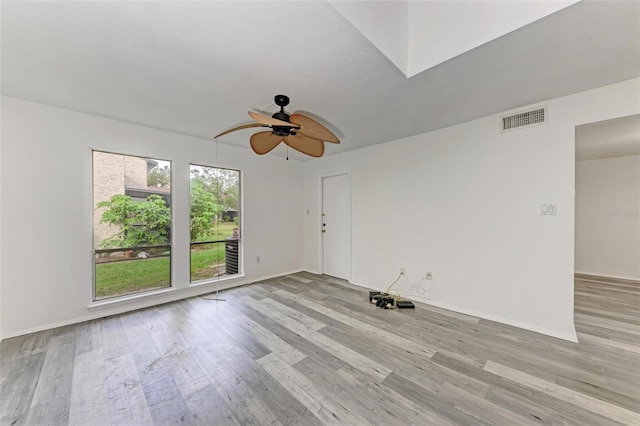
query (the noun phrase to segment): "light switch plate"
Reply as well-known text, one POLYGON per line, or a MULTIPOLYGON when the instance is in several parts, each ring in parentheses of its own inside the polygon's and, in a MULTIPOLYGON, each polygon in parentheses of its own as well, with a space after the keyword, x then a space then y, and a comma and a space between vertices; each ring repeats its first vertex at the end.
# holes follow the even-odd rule
POLYGON ((553 203, 554 204, 542 204, 541 206, 541 210, 540 214, 543 215, 556 215, 557 209, 557 204, 553 203))

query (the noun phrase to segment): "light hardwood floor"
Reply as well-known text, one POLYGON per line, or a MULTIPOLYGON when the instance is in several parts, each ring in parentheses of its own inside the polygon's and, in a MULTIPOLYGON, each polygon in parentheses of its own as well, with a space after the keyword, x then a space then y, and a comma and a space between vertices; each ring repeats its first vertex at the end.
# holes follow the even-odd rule
POLYGON ((500 324, 419 304, 415 310, 382 310, 368 303, 368 291, 329 277, 300 273, 224 292, 225 303, 198 297, 122 315, 5 340, 1 343, 0 398, 0 425, 116 425, 177 424, 228 425, 413 424, 424 425, 473 424, 524 425, 531 424, 640 425, 640 287, 627 283, 606 283, 580 278, 576 279, 576 325, 581 343, 575 344, 500 324))

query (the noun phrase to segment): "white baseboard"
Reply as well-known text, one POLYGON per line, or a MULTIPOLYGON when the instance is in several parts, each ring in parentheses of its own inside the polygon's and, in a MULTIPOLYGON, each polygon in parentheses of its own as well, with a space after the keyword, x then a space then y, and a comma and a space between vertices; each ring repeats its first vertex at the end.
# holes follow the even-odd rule
POLYGON ((527 330, 560 339, 569 341, 574 343, 578 343, 577 334, 574 327, 573 331, 570 333, 565 333, 530 324, 517 321, 486 313, 460 307, 432 300, 424 300, 418 297, 412 297, 412 299, 426 304, 475 317, 489 320, 527 330))
MULTIPOLYGON (((429 305, 455 312, 460 313, 478 318, 485 319, 527 330, 560 339, 569 341, 574 343, 578 343, 577 334, 574 327, 572 333, 565 333, 526 323, 516 321, 487 313, 461 307, 429 299, 422 298, 418 296, 412 295, 405 298, 428 305, 429 305)), ((377 291, 384 291, 387 289, 380 289, 353 282, 350 283, 360 287, 368 288, 377 291)))
POLYGON ((579 271, 577 270, 573 272, 576 274, 586 275, 590 275, 596 277, 619 279, 633 281, 640 281, 640 277, 636 277, 620 275, 615 275, 604 273, 595 272, 589 271, 579 271))
POLYGON ((7 333, 0 336, 0 341, 10 338, 93 320, 146 308, 201 295, 213 292, 217 289, 221 291, 257 282, 301 272, 302 268, 281 273, 255 278, 244 277, 220 282, 220 288, 216 281, 206 283, 194 284, 188 287, 179 289, 170 289, 154 293, 137 295, 133 298, 108 301, 91 305, 86 309, 91 313, 86 315, 55 322, 40 325, 7 333))
MULTIPOLYGON (((217 282, 198 284, 182 289, 175 289, 168 291, 145 295, 141 298, 117 301, 103 306, 95 305, 91 307, 91 314, 11 332, 1 336, 0 341, 5 339, 55 328, 98 319, 159 305, 175 301, 210 293, 216 290, 217 282)), ((573 342, 578 342, 576 333, 562 333, 533 325, 519 322, 482 312, 472 310, 428 299, 425 299, 411 295, 411 300, 476 317, 490 320, 573 342)), ((246 278, 221 284, 219 290, 225 290, 257 282, 305 271, 313 274, 320 275, 318 272, 306 269, 299 269, 256 278, 246 278)), ((386 289, 377 289, 373 287, 355 282, 349 281, 352 285, 375 290, 383 291, 386 289)))

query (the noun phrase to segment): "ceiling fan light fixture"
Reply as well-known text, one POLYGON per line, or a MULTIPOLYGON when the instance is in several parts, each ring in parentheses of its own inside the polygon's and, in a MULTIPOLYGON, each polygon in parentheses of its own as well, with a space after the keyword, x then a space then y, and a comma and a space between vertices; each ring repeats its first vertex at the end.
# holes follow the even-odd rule
POLYGON ((291 127, 279 126, 273 126, 272 129, 273 134, 279 136, 288 136, 294 132, 291 127))

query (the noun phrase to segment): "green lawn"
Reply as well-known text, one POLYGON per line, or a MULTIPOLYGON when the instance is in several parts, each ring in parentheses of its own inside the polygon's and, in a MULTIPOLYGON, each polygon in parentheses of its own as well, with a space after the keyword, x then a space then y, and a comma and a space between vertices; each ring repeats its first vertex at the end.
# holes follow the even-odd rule
POLYGON ((225 253, 224 243, 219 243, 202 246, 197 250, 191 251, 191 281, 196 281, 212 277, 216 275, 218 270, 216 266, 221 263, 224 263, 225 253))
POLYGON ((203 237, 197 239, 196 242, 222 240, 233 235, 233 228, 239 227, 232 222, 222 223, 218 224, 218 229, 211 233, 203 237))
MULTIPOLYGON (((170 287, 170 261, 169 256, 146 259, 139 259, 95 264, 96 299, 99 299, 154 289, 170 287)), ((225 255, 224 243, 192 246, 191 257, 191 281, 197 281, 215 276, 217 272, 216 266, 220 263, 224 263, 225 255)), ((238 227, 233 223, 224 223, 219 226, 217 231, 198 240, 201 241, 222 240, 233 235, 233 228, 238 227)))
MULTIPOLYGON (((192 247, 191 256, 191 281, 196 281, 216 276, 218 270, 216 266, 221 263, 224 263, 225 255, 224 243, 216 243, 218 244, 197 245, 192 247)), ((210 234, 197 240, 198 242, 222 240, 233 235, 233 228, 238 227, 232 222, 218 224, 218 229, 210 234)))
POLYGON ((170 261, 169 257, 159 257, 161 258, 142 259, 96 264, 95 271, 96 295, 96 299, 98 299, 166 287, 170 286, 170 261))

